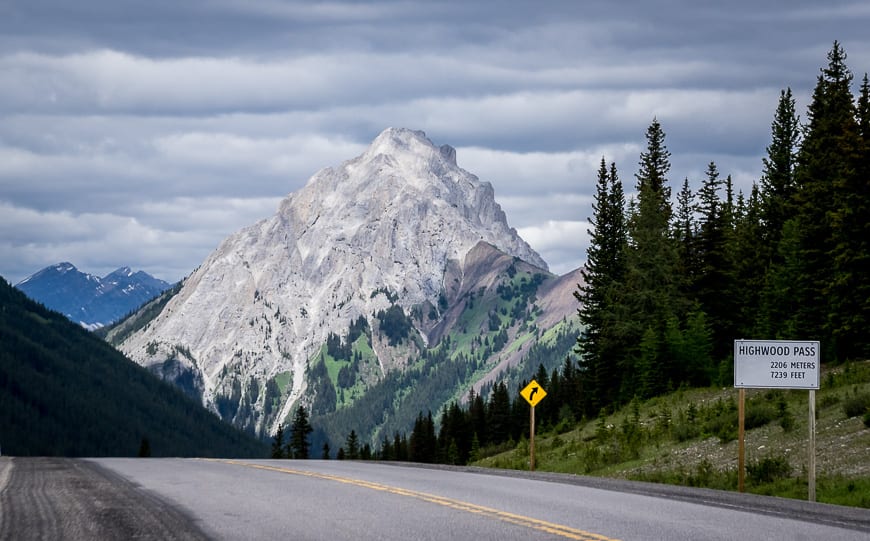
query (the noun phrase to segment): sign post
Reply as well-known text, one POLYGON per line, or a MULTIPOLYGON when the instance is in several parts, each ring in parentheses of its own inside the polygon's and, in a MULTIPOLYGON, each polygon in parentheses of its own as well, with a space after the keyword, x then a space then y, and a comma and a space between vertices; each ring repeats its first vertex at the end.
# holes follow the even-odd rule
POLYGON ((808 420, 809 430, 808 459, 808 500, 815 503, 816 499, 815 489, 816 487, 815 476, 816 472, 815 459, 815 390, 809 390, 809 416, 808 420))
POLYGON ((741 493, 745 491, 745 389, 740 387, 738 402, 738 489, 741 493))
POLYGON ((534 452, 535 448, 535 407, 547 394, 541 386, 533 379, 529 384, 520 391, 521 396, 530 404, 530 471, 534 471, 535 467, 535 456, 534 452))
POLYGON ((744 421, 745 388, 764 388, 805 389, 809 390, 808 486, 808 501, 815 501, 815 392, 820 386, 820 341, 740 340, 734 340, 734 385, 740 392, 738 408, 739 423, 738 462, 738 487, 740 492, 744 491, 745 462, 744 421))

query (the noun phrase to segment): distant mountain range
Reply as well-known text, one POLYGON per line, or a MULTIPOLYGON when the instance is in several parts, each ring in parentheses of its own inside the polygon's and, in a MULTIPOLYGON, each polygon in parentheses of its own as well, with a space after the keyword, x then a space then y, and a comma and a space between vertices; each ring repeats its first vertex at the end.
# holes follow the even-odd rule
POLYGON ((102 278, 79 271, 74 265, 66 261, 46 267, 14 286, 32 299, 67 316, 71 320, 90 330, 96 329, 113 323, 155 297, 170 287, 171 285, 142 271, 135 272, 128 267, 122 267, 102 278))
POLYGON ((127 359, 103 340, 60 315, 31 300, 0 277, 0 443, 4 454, 48 456, 133 456, 148 451, 152 456, 263 457, 269 452, 266 445, 221 421, 195 401, 127 359))

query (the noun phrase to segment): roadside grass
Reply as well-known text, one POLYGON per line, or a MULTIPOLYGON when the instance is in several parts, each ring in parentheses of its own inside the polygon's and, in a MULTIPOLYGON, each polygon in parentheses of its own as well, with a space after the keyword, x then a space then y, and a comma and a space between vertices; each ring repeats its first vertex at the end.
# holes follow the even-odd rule
MULTIPOLYGON (((732 388, 706 388, 702 389, 683 389, 643 402, 635 401, 615 412, 588 420, 560 433, 564 426, 539 427, 536 436, 536 470, 635 480, 736 491, 738 486, 737 390, 732 388)), ((823 368, 821 387, 816 393, 816 501, 870 509, 870 361, 823 368)), ((746 492, 791 498, 808 499, 808 440, 809 408, 807 391, 748 389, 745 416, 746 492)), ((528 439, 524 437, 509 449, 482 449, 476 466, 512 469, 528 469, 529 448, 528 439)))

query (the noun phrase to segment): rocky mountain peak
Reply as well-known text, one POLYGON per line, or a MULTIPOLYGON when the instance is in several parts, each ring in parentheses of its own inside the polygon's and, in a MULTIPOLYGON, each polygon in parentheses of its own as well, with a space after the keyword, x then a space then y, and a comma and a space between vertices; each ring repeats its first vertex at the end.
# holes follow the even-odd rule
POLYGON ((305 369, 330 333, 343 334, 349 323, 360 317, 369 318, 397 303, 407 314, 414 306, 436 305, 444 291, 448 266, 461 265, 469 251, 481 242, 545 270, 546 262, 510 227, 491 186, 457 165, 455 148, 434 145, 423 132, 391 127, 378 135, 364 153, 335 167, 319 170, 302 189, 284 198, 276 214, 227 238, 187 281, 151 325, 126 340, 121 349, 143 365, 161 365, 173 358, 199 378, 206 403, 227 392, 228 381, 264 380, 289 371, 292 385, 278 419, 283 419, 290 407, 305 391, 305 369))

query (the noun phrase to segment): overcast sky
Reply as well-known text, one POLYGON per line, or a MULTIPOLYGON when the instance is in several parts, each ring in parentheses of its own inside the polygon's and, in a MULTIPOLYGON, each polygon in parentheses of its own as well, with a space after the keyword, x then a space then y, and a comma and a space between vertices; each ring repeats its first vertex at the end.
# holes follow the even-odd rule
POLYGON ((630 193, 646 129, 655 117, 661 122, 672 157, 670 184, 676 192, 685 177, 695 186, 711 160, 746 193, 759 175, 780 90, 792 87, 802 121, 815 82, 834 40, 843 44, 856 84, 870 67, 870 3, 864 1, 600 1, 530 2, 425 0, 354 2, 119 0, 6 0, 0 4, 0 274, 13 283, 50 264, 68 260, 84 271, 102 276, 124 264, 173 282, 190 273, 227 235, 274 213, 281 198, 301 187, 318 170, 357 156, 387 126, 422 129, 434 143, 455 146, 459 165, 492 185, 509 221, 558 274, 583 264, 597 168, 602 156, 615 163, 630 193))

